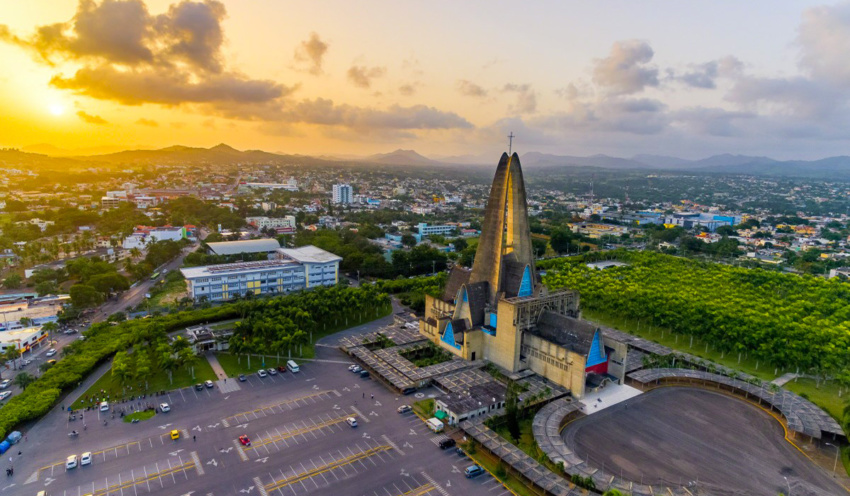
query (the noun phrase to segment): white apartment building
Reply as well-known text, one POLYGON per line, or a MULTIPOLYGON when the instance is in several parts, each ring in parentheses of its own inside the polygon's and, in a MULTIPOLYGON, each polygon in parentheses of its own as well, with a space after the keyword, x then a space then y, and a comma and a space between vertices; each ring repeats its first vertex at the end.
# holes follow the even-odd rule
POLYGON ((352 187, 348 184, 334 184, 332 188, 332 202, 335 204, 350 204, 352 200, 352 187))
POLYGON ((422 237, 426 237, 432 235, 445 235, 453 233, 459 227, 455 225, 429 225, 426 223, 419 223, 417 226, 418 234, 422 237))
POLYGON ((265 261, 233 263, 180 269, 188 283, 190 296, 196 301, 225 301, 251 293, 256 295, 269 294, 281 294, 313 287, 336 284, 338 280, 338 265, 342 258, 313 246, 307 246, 298 248, 278 250, 278 259, 265 261))
POLYGON ((298 187, 297 182, 293 177, 281 183, 250 182, 241 183, 240 187, 252 189, 268 189, 272 190, 277 189, 282 189, 288 191, 298 191, 298 187))
POLYGON ((255 217, 247 217, 245 222, 259 229, 272 228, 270 229, 279 228, 296 228, 296 220, 294 216, 287 216, 280 218, 259 216, 255 217))

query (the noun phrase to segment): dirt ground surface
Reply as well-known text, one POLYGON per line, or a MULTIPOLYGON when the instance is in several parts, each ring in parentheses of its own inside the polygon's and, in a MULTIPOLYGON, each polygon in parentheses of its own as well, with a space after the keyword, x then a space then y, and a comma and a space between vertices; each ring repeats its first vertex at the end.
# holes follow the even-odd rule
POLYGON ((657 389, 569 424, 562 433, 563 440, 580 456, 594 466, 643 484, 685 485, 700 492, 722 495, 776 495, 780 493, 798 495, 837 495, 850 493, 785 439, 782 425, 767 413, 744 401, 702 389, 672 387, 657 389))

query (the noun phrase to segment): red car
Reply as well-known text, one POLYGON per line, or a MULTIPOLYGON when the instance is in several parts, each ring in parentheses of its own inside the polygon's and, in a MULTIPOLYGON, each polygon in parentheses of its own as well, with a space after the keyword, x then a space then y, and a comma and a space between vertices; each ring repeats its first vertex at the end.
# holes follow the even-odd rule
POLYGON ((251 442, 249 438, 245 435, 241 435, 239 438, 239 440, 243 446, 251 446, 251 442))
POLYGON ((286 370, 287 370, 285 366, 278 366, 277 369, 280 372, 286 372, 286 370))

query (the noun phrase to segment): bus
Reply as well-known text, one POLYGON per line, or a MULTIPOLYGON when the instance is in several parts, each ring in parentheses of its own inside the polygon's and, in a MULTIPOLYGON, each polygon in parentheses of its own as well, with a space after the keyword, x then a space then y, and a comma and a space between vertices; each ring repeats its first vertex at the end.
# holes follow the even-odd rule
POLYGON ((151 280, 156 280, 160 275, 160 273, 159 272, 155 272, 151 277, 151 280))

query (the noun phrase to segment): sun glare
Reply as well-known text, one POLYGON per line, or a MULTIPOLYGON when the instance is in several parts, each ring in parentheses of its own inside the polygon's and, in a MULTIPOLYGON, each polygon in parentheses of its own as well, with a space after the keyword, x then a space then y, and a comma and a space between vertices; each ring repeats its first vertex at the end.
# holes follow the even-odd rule
POLYGON ((59 104, 51 104, 48 109, 51 114, 55 116, 60 116, 64 113, 64 109, 65 110, 63 106, 59 104))

